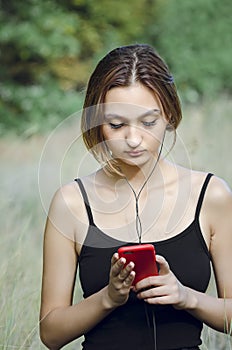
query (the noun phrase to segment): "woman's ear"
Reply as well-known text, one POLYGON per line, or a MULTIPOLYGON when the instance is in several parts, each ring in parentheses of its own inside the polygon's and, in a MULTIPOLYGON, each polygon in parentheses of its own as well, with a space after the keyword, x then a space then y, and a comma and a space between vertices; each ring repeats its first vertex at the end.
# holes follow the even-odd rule
POLYGON ((175 125, 175 121, 173 117, 171 116, 169 116, 167 122, 166 130, 169 131, 174 131, 176 129, 174 123, 175 125))
POLYGON ((166 127, 166 130, 169 131, 174 131, 175 127, 174 129, 174 126, 169 123, 168 123, 166 127))

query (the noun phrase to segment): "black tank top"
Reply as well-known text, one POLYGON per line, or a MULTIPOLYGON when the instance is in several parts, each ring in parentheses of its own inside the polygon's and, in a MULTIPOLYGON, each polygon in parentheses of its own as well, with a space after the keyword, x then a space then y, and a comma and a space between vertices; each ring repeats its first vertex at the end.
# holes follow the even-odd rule
MULTIPOLYGON (((172 305, 156 306, 149 305, 145 306, 145 302, 138 300, 134 292, 131 292, 127 303, 115 310, 85 335, 85 340, 82 345, 84 350, 152 350, 168 350, 199 346, 201 341, 202 322, 198 320, 185 311, 173 309, 172 305)), ((210 256, 204 239, 201 232, 199 221, 199 216, 206 189, 212 174, 208 174, 201 190, 197 205, 193 222, 182 232, 175 236, 162 241, 154 242, 156 252, 166 258, 172 271, 182 284, 200 292, 206 291, 210 278, 210 256)), ((76 179, 81 191, 89 219, 89 228, 79 258, 79 274, 84 298, 97 292, 108 284, 111 258, 119 247, 135 244, 119 241, 102 232, 95 224, 85 189, 80 179, 76 179)))

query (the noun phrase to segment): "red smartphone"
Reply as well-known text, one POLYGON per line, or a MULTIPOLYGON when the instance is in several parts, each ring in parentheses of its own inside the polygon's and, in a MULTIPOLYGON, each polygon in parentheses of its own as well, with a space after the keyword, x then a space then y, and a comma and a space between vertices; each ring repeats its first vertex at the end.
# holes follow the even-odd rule
POLYGON ((147 277, 151 276, 158 275, 158 269, 156 261, 155 249, 153 245, 151 244, 139 244, 141 245, 137 245, 122 247, 118 249, 118 253, 120 258, 123 257, 126 259, 126 265, 131 261, 133 261, 135 265, 134 270, 136 274, 135 273, 135 278, 133 282, 133 286, 134 285, 141 280, 147 277))

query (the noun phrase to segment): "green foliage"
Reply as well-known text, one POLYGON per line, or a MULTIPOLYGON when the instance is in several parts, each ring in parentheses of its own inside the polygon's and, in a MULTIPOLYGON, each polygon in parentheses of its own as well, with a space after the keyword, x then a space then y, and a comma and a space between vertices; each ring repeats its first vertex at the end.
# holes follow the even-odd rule
POLYGON ((66 117, 80 107, 81 96, 77 96, 73 89, 67 89, 64 82, 56 71, 58 62, 65 54, 67 57, 78 56, 80 49, 78 41, 74 35, 79 27, 79 22, 76 13, 65 12, 57 6, 55 2, 47 0, 40 2, 33 0, 27 0, 23 2, 8 1, 3 3, 0 19, 2 25, 0 31, 1 53, 1 60, 0 73, 3 78, 0 87, 0 111, 1 115, 0 132, 4 134, 5 130, 13 129, 28 136, 32 133, 42 130, 46 127, 54 127, 58 120, 66 117))
POLYGON ((22 1, 2 0, 0 14, 0 52, 1 56, 0 73, 1 77, 0 88, 0 134, 12 129, 21 134, 28 135, 52 127, 62 119, 80 109, 83 97, 82 91, 95 64, 101 56, 114 47, 135 42, 146 42, 155 46, 168 63, 175 77, 183 98, 188 101, 195 101, 201 95, 212 96, 217 92, 232 91, 232 81, 230 77, 230 63, 232 55, 231 36, 231 20, 232 4, 231 0, 117 0, 66 0, 26 0, 22 1))
POLYGON ((232 42, 231 22, 232 4, 231 0, 163 0, 159 0, 157 7, 159 13, 158 20, 156 27, 159 38, 158 44, 161 54, 166 57, 169 64, 176 77, 179 87, 187 99, 193 100, 200 95, 213 96, 217 93, 232 90, 231 70, 232 42))
POLYGON ((86 83, 95 61, 105 52, 115 46, 141 40, 146 19, 149 15, 148 0, 111 1, 75 0, 62 1, 58 0, 27 0, 20 2, 13 0, 6 0, 2 2, 0 17, 1 24, 0 33, 1 57, 0 74, 2 78, 0 88, 0 132, 4 133, 6 130, 13 129, 26 135, 43 130, 44 126, 51 127, 61 119, 66 117, 80 108, 83 95, 77 92, 82 90, 86 83))
POLYGON ((10 130, 14 130, 25 137, 28 137, 39 132, 43 132, 56 126, 59 120, 67 117, 75 111, 80 110, 82 105, 82 97, 79 93, 78 95, 73 91, 69 91, 65 92, 61 89, 52 81, 44 85, 35 85, 29 86, 4 84, 4 86, 0 83, 0 92, 2 103, 0 100, 0 110, 1 114, 0 129, 0 133, 3 134, 10 130))
POLYGON ((78 21, 75 15, 61 12, 60 9, 54 6, 54 2, 46 0, 38 3, 36 0, 28 0, 22 3, 11 2, 19 7, 14 6, 14 10, 8 8, 10 1, 7 5, 6 8, 2 10, 0 19, 2 24, 0 31, 0 37, 2 56, 1 74, 7 79, 13 79, 17 82, 22 83, 30 83, 37 78, 38 73, 40 74, 46 72, 46 63, 65 55, 78 55, 79 51, 78 42, 73 34, 78 26, 78 21))

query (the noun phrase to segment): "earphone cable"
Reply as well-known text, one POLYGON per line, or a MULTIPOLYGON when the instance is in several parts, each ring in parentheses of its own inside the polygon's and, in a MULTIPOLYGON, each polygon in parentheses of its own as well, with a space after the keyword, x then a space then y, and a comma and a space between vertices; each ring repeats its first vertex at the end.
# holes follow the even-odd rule
MULTIPOLYGON (((136 222, 136 230, 140 245, 142 242, 142 224, 141 219, 139 213, 139 199, 142 192, 155 170, 160 159, 163 148, 166 131, 166 129, 163 136, 163 137, 158 155, 154 165, 149 175, 141 187, 137 195, 134 189, 126 177, 125 178, 126 181, 131 189, 135 199, 136 222)), ((150 328, 152 333, 151 336, 152 336, 151 345, 152 350, 157 350, 156 326, 155 313, 155 311, 153 307, 149 308, 150 305, 144 303, 145 311, 148 327, 149 330, 150 328), (152 315, 151 320, 150 319, 149 311, 151 311, 152 315)))
POLYGON ((147 323, 148 329, 152 332, 150 333, 151 339, 151 350, 157 350, 157 343, 156 326, 155 311, 153 306, 148 304, 145 301, 144 304, 145 312, 147 323), (150 316, 150 312, 151 310, 151 314, 150 316))
POLYGON ((167 130, 165 130, 160 148, 158 155, 158 156, 152 169, 149 175, 141 187, 138 193, 139 194, 137 194, 127 178, 125 176, 125 179, 131 189, 133 194, 134 194, 135 202, 136 221, 136 231, 138 236, 139 242, 139 244, 141 244, 142 236, 142 224, 141 219, 139 213, 139 198, 141 194, 142 191, 146 185, 152 175, 153 174, 160 159, 163 147, 166 131, 167 130))

